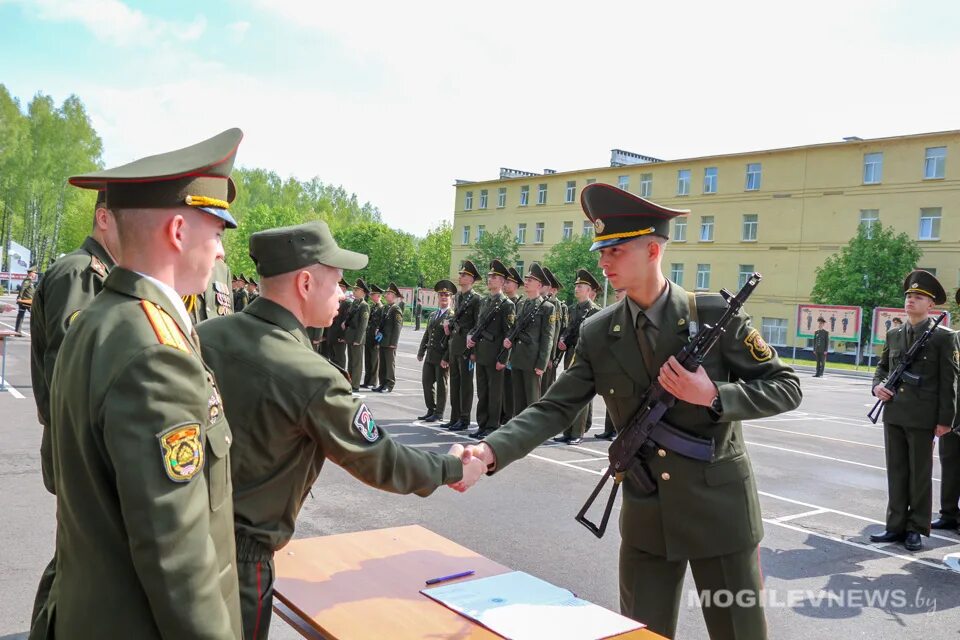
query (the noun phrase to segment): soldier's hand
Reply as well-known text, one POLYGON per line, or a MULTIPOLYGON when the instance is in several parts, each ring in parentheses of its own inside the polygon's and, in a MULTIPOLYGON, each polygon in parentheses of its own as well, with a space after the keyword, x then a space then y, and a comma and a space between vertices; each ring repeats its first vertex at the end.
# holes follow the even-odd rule
POLYGON ((463 492, 473 486, 486 471, 486 466, 481 459, 475 457, 471 451, 465 449, 461 444, 453 444, 448 454, 458 457, 463 465, 463 476, 461 480, 448 486, 459 492, 463 492))
POLYGON ((442 324, 445 335, 449 336, 451 332, 449 326, 449 321, 444 321, 442 324))
POLYGON ((544 371, 543 369, 535 368, 535 375, 539 377, 543 375, 544 371))
POLYGON ((566 351, 567 347, 564 341, 562 340, 563 339, 559 340, 557 344, 557 348, 562 351, 566 351))
POLYGON ((355 342, 354 341, 353 346, 360 346, 360 343, 359 342, 355 342))
POLYGON ((476 344, 473 339, 472 334, 468 335, 467 339, 466 344, 468 348, 473 348, 476 344))
POLYGON ((500 371, 506 368, 506 363, 503 363, 497 362, 495 366, 497 371, 500 371))
POLYGON ((874 387, 873 391, 873 395, 879 398, 884 401, 888 401, 894 397, 894 393, 888 389, 882 384, 879 384, 874 387))
POLYGON ((449 368, 449 363, 445 360, 441 360, 440 364, 441 368, 445 369, 449 368))
POLYGON ((717 388, 701 365, 695 372, 688 372, 672 355, 661 368, 658 380, 663 388, 678 399, 687 403, 702 406, 710 406, 717 394, 717 388))
POLYGON ((936 425, 935 432, 936 437, 942 437, 951 432, 952 431, 951 427, 944 425, 936 425))
POLYGON ((512 342, 507 338, 505 338, 502 343, 504 348, 509 349, 513 348, 512 347, 512 342))
POLYGON ((422 355, 418 355, 417 358, 418 361, 421 362, 423 361, 424 356, 422 355))
POLYGON ((466 451, 470 453, 473 457, 473 458, 481 460, 489 472, 496 468, 496 456, 493 450, 484 442, 480 442, 479 444, 467 446, 466 451))

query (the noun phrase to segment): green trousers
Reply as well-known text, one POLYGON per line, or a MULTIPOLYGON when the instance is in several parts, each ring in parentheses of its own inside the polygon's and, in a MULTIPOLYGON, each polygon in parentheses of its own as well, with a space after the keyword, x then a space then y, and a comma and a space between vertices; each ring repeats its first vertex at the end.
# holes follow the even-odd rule
POLYGON ((939 455, 941 467, 941 501, 940 516, 946 519, 960 520, 960 482, 960 436, 955 432, 939 438, 939 455))
POLYGON ((512 393, 514 401, 514 406, 516 413, 520 413, 527 407, 540 399, 541 395, 540 390, 540 381, 541 377, 536 375, 535 370, 522 370, 514 369, 512 373, 512 393))
POLYGON ((422 369, 422 386, 425 404, 428 412, 442 417, 446 408, 447 392, 448 370, 441 367, 439 363, 434 364, 424 361, 422 369))
POLYGON ((930 531, 932 504, 932 456, 934 428, 910 428, 884 422, 884 434, 888 489, 888 505, 886 515, 886 531, 894 533, 916 532, 928 536, 930 531))
POLYGON ((477 408, 476 412, 478 428, 482 430, 496 430, 500 425, 503 391, 503 370, 497 370, 495 365, 478 365, 476 366, 477 384, 477 408))
POLYGON ((237 542, 239 591, 244 640, 267 640, 272 614, 272 604, 275 575, 272 553, 255 541, 238 536, 237 542))
POLYGON ((359 387, 363 373, 364 355, 364 345, 355 345, 351 343, 347 346, 348 356, 348 370, 350 374, 352 387, 355 389, 359 387))
POLYGON ((330 359, 340 367, 344 369, 347 369, 346 351, 347 347, 346 342, 342 342, 337 340, 331 344, 330 351, 330 359))
POLYGON ((374 387, 378 385, 379 353, 379 346, 374 339, 368 335, 364 345, 364 352, 365 374, 362 382, 366 386, 374 387))
POLYGON ((700 601, 710 640, 763 640, 768 638, 762 602, 762 577, 759 564, 758 547, 753 547, 745 551, 709 558, 685 560, 672 560, 650 554, 626 544, 621 544, 619 563, 621 614, 646 624, 650 630, 669 638, 675 636, 680 605, 696 607, 696 601, 690 602, 692 595, 685 595, 683 588, 685 572, 689 564, 696 586, 696 599, 700 601))
POLYGON ((381 347, 380 352, 379 365, 379 373, 380 385, 391 389, 394 387, 396 380, 395 359, 396 355, 396 348, 381 347))
POLYGON ((514 397, 512 383, 512 369, 508 367, 504 372, 504 391, 501 415, 501 424, 506 424, 516 413, 514 409, 514 397))
POLYGON ((465 424, 470 422, 474 391, 474 369, 470 368, 471 362, 463 357, 462 352, 458 354, 451 354, 452 359, 449 363, 450 389, 451 421, 462 420, 465 424))

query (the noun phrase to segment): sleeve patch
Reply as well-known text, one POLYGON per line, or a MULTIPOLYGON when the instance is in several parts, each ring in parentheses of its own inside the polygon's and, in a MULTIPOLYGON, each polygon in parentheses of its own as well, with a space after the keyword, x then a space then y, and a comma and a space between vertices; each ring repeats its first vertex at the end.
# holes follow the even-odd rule
POLYGON ((180 483, 189 481, 202 470, 204 462, 204 447, 200 435, 201 431, 198 423, 175 425, 158 435, 161 447, 162 463, 165 472, 172 481, 180 483))
POLYGON ((769 360, 773 357, 773 352, 769 345, 765 342, 759 332, 755 328, 751 328, 743 343, 749 348, 750 354, 757 362, 765 362, 769 360))
POLYGON ((74 322, 80 313, 79 309, 72 312, 68 317, 66 323, 66 328, 69 328, 74 322))
POLYGON ((97 257, 92 255, 90 267, 92 271, 102 278, 105 278, 107 274, 107 270, 105 264, 97 257))
POLYGON ((380 436, 378 427, 368 407, 362 402, 353 418, 353 424, 362 436, 369 442, 374 442, 378 440, 380 436))

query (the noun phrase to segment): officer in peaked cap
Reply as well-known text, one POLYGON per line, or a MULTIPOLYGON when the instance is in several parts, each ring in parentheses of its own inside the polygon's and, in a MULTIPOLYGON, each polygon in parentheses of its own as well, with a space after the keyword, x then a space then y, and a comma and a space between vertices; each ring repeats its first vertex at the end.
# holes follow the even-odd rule
MULTIPOLYGON (((956 333, 941 325, 934 331, 894 393, 883 386, 888 376, 915 341, 933 326, 932 311, 948 297, 935 275, 923 270, 915 270, 906 277, 903 284, 907 321, 902 328, 894 328, 887 332, 885 344, 874 377, 873 394, 885 401, 883 414, 888 491, 885 532, 870 536, 873 542, 901 542, 908 551, 918 551, 922 546, 921 535, 929 535, 931 527, 932 461, 932 444, 935 435, 943 439, 957 437, 950 432, 956 421, 956 400, 960 366, 956 333)), ((937 523, 937 528, 956 528, 956 511, 949 510, 937 523)))
POLYGON ((193 326, 180 296, 203 292, 218 258, 223 259, 221 233, 237 226, 229 210, 236 193, 230 174, 242 133, 236 128, 190 147, 141 159, 112 169, 71 177, 71 185, 106 191, 106 203, 116 221, 122 250, 99 295, 74 320, 64 339, 51 384, 51 414, 58 520, 56 581, 32 631, 38 637, 101 638, 240 637, 242 632, 237 581, 230 466, 231 435, 213 375, 206 370, 193 326), (91 588, 90 576, 98 576, 96 588, 91 588))
POLYGON ((451 413, 450 422, 441 425, 452 431, 463 431, 470 427, 474 393, 474 367, 472 362, 463 356, 467 348, 466 342, 468 336, 473 330, 477 321, 482 297, 473 290, 474 282, 480 278, 479 270, 471 260, 464 260, 461 265, 458 274, 459 291, 454 298, 454 317, 444 323, 444 330, 448 338, 448 351, 441 365, 450 368, 450 397, 451 413))
POLYGON ((233 296, 233 310, 237 312, 241 311, 249 302, 249 298, 245 289, 245 280, 242 273, 240 274, 234 275, 232 282, 233 296))
MULTIPOLYGON (((941 468, 941 479, 940 514, 938 519, 932 522, 931 528, 956 530, 960 522, 960 434, 955 430, 960 424, 960 412, 954 421, 954 431, 939 438, 939 453, 941 468)), ((955 302, 960 306, 960 288, 955 293, 955 302)))
POLYGON ((35 280, 38 269, 35 265, 29 267, 26 277, 20 286, 16 300, 18 307, 18 311, 15 323, 15 331, 18 336, 22 336, 21 329, 22 323, 26 312, 31 310, 33 301, 35 286, 35 280))
POLYGON ((349 285, 342 277, 337 284, 343 295, 340 301, 338 312, 331 326, 324 333, 324 354, 341 369, 347 369, 347 348, 343 327, 352 305, 352 299, 345 294, 351 289, 349 285))
POLYGON ((202 323, 198 328, 204 355, 222 387, 226 417, 237 435, 232 453, 237 557, 245 640, 263 640, 269 632, 274 575, 273 556, 293 537, 297 516, 327 457, 367 484, 396 493, 430 494, 439 486, 461 480, 463 465, 456 457, 423 452, 400 445, 379 428, 369 408, 353 394, 344 374, 312 350, 305 326, 329 326, 338 307, 340 294, 334 286, 343 269, 357 270, 367 265, 367 256, 339 248, 325 223, 315 222, 254 233, 250 239, 250 253, 262 278, 263 295, 240 313, 202 323))
POLYGON ((552 352, 556 327, 556 314, 554 305, 545 299, 542 292, 549 280, 539 264, 532 262, 525 280, 525 288, 526 298, 517 311, 517 320, 513 331, 520 332, 511 339, 503 339, 503 347, 509 350, 510 365, 513 371, 511 380, 516 411, 519 412, 540 398, 540 378, 547 369, 547 364, 552 352))
POLYGON ((344 339, 347 346, 348 364, 348 369, 350 373, 353 391, 359 391, 359 386, 362 380, 364 352, 364 347, 370 314, 370 308, 366 298, 370 290, 363 278, 357 278, 353 288, 353 301, 343 325, 344 339))
MULTIPOLYGON (((564 352, 563 360, 565 369, 570 367, 575 347, 580 335, 580 329, 584 321, 599 312, 600 308, 595 302, 596 295, 600 288, 600 284, 588 270, 582 269, 577 271, 574 286, 574 293, 577 303, 571 312, 571 317, 567 327, 557 342, 558 350, 564 352)), ((571 445, 580 443, 584 434, 592 427, 592 401, 576 417, 568 430, 555 440, 571 445)))
POLYGON ((362 388, 374 388, 378 386, 379 366, 379 344, 376 340, 376 334, 379 333, 385 307, 381 300, 383 289, 375 284, 369 285, 370 309, 364 346, 364 372, 363 384, 358 385, 362 388))
MULTIPOLYGON (((524 278, 515 267, 508 267, 508 275, 504 285, 504 293, 514 304, 517 314, 519 312, 523 296, 520 289, 524 284, 524 278)), ((513 386, 512 383, 512 365, 509 365, 504 371, 504 388, 502 412, 500 423, 503 424, 515 415, 513 386)))
POLYGON ((523 456, 566 427, 597 392, 602 394, 616 427, 621 430, 640 408, 640 400, 655 378, 678 401, 663 417, 674 429, 713 442, 710 460, 693 459, 661 444, 642 460, 658 490, 646 494, 629 473, 625 478, 620 516, 620 596, 622 613, 647 624, 651 630, 671 638, 675 635, 686 569, 690 566, 700 593, 747 593, 750 599, 736 598, 729 605, 702 608, 710 637, 766 638, 757 547, 763 533, 760 506, 749 458, 742 446, 741 420, 765 417, 798 407, 801 397, 799 380, 753 328, 746 313, 736 315, 703 366, 691 373, 678 365, 674 357, 689 340, 689 324, 695 313, 701 325, 714 323, 728 306, 718 294, 691 295, 662 276, 662 264, 670 218, 684 213, 665 208, 611 186, 598 183, 583 188, 580 202, 597 230, 593 250, 600 250, 599 263, 614 288, 626 288, 626 297, 582 325, 571 368, 560 377, 544 396, 472 450, 495 472, 523 456))
POLYGON ((383 314, 377 340, 380 348, 380 366, 379 371, 380 385, 372 390, 381 393, 392 392, 396 378, 396 352, 403 324, 402 295, 395 283, 390 282, 385 293, 387 304, 383 314))
POLYGON ((548 367, 541 378, 541 396, 551 386, 556 379, 558 371, 551 363, 557 352, 557 341, 567 327, 568 310, 566 303, 559 299, 558 292, 564 287, 548 267, 543 266, 543 271, 547 279, 545 285, 549 288, 545 298, 554 306, 557 318, 556 329, 553 337, 554 343, 552 347, 548 367))
POLYGON ((423 362, 422 375, 422 386, 427 413, 417 418, 426 422, 437 422, 442 420, 446 404, 447 392, 448 368, 441 367, 441 362, 446 354, 446 342, 443 324, 452 317, 451 300, 456 291, 456 286, 449 280, 444 279, 435 284, 434 290, 438 295, 438 309, 430 315, 418 351, 418 360, 423 362))

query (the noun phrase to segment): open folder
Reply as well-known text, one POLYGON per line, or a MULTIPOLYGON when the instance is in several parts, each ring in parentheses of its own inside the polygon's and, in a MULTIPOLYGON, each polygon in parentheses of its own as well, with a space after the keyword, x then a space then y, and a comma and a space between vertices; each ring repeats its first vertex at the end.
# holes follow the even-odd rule
POLYGON ((546 637, 555 640, 596 640, 643 628, 642 624, 577 597, 571 592, 523 572, 515 571, 494 576, 420 590, 423 594, 504 637, 513 640, 541 640, 546 637))

